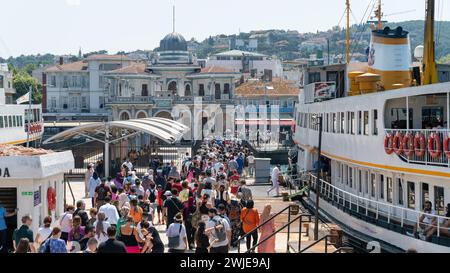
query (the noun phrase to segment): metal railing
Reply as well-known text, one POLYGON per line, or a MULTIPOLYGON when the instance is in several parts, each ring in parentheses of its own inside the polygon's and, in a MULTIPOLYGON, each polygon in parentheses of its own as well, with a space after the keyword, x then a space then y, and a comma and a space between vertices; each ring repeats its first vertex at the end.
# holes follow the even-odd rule
POLYGON ((323 237, 311 244, 305 248, 300 250, 299 253, 303 253, 314 246, 318 244, 322 241, 325 241, 325 249, 324 247, 325 253, 328 253, 328 246, 332 244, 329 242, 329 238, 335 238, 338 236, 336 235, 331 235, 329 234, 324 236, 323 237))
MULTIPOLYGON (((395 222, 399 223, 402 228, 406 225, 415 225, 418 229, 421 216, 436 220, 427 225, 436 228, 436 232, 438 237, 440 236, 440 230, 443 222, 450 221, 449 217, 426 213, 419 211, 369 199, 354 194, 343 190, 335 186, 328 182, 321 179, 319 185, 320 185, 319 192, 321 198, 324 202, 330 200, 351 211, 355 211, 353 208, 356 207, 356 211, 358 213, 364 214, 365 216, 370 217, 374 214, 374 219, 378 220, 384 218, 388 224, 395 222)), ((310 173, 311 181, 311 190, 316 189, 317 177, 310 173)))
MULTIPOLYGON (((385 135, 390 134, 394 136, 399 132, 404 137, 406 133, 410 133, 414 137, 418 133, 422 134, 425 138, 425 149, 420 149, 417 151, 425 151, 424 155, 420 157, 415 154, 415 152, 412 153, 411 156, 406 155, 404 151, 398 156, 403 160, 409 163, 412 163, 428 165, 441 166, 450 167, 450 159, 445 154, 443 148, 444 147, 443 143, 446 138, 450 136, 450 130, 446 129, 385 129, 385 135), (432 133, 437 134, 440 139, 441 144, 440 155, 434 158, 432 157, 430 152, 428 148, 428 142, 429 138, 432 133)), ((434 152, 438 150, 433 150, 434 152)), ((399 142, 402 143, 402 141, 399 142)))
MULTIPOLYGON (((243 235, 233 243, 236 244, 238 248, 238 253, 242 253, 240 251, 240 243, 241 241, 249 236, 267 223, 283 213, 283 212, 288 211, 288 223, 284 225, 284 226, 273 233, 270 236, 253 247, 247 250, 248 253, 260 244, 264 242, 269 238, 273 236, 286 228, 287 228, 287 242, 286 251, 289 252, 290 246, 289 247, 290 233, 290 228, 291 224, 299 219, 300 219, 300 228, 303 221, 302 217, 309 217, 309 223, 311 220, 311 215, 307 214, 303 214, 299 212, 301 214, 295 218, 297 220, 291 220, 291 207, 294 205, 290 205, 273 215, 262 223, 261 223, 256 227, 247 233, 243 235)), ((301 239, 301 227, 299 230, 299 235, 300 239, 299 240, 301 239)))

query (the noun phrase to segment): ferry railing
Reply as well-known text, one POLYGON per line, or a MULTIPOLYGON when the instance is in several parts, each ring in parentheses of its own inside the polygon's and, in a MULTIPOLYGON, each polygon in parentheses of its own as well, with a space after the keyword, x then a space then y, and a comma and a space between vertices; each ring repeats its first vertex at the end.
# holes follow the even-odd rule
POLYGON ((422 134, 425 138, 425 149, 420 149, 417 151, 425 151, 424 155, 420 157, 413 152, 412 155, 408 156, 403 152, 398 156, 408 163, 412 163, 428 165, 443 166, 450 167, 450 158, 447 157, 443 150, 444 144, 444 140, 448 137, 450 137, 450 130, 446 129, 385 129, 385 135, 390 134, 394 136, 398 133, 401 133, 404 137, 406 133, 410 133, 414 137, 417 133, 422 134), (434 152, 439 151, 440 155, 436 157, 433 157, 428 149, 428 142, 429 138, 432 133, 437 134, 440 139, 441 145, 441 150, 431 150, 434 152))
MULTIPOLYGON (((384 217, 388 225, 393 221, 400 222, 400 226, 403 228, 407 222, 414 222, 414 224, 419 230, 419 221, 422 216, 435 220, 428 224, 423 224, 429 227, 432 227, 436 229, 436 235, 440 237, 442 223, 450 221, 449 217, 428 213, 398 206, 391 204, 369 199, 343 190, 335 186, 328 182, 321 179, 319 193, 322 199, 328 198, 328 195, 332 197, 328 199, 334 201, 350 211, 354 211, 352 205, 355 205, 358 212, 361 206, 365 206, 365 215, 369 217, 369 212, 375 215, 374 217, 377 221, 384 217)), ((310 188, 313 192, 316 189, 317 177, 310 173, 311 178, 310 181, 311 185, 310 188)))

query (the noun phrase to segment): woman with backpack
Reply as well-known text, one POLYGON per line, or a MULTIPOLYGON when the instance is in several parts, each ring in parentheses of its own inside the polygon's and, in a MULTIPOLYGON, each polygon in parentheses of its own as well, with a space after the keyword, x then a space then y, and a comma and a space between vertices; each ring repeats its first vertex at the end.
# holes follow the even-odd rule
POLYGON ((172 224, 171 223, 166 231, 166 232, 169 242, 168 244, 169 248, 168 252, 173 253, 183 253, 186 251, 188 243, 187 240, 186 230, 184 225, 183 224, 183 218, 182 213, 177 213, 172 224))
POLYGON ((40 252, 43 253, 67 253, 67 251, 66 244, 64 240, 60 239, 61 235, 61 229, 58 227, 54 227, 52 230, 51 237, 49 238, 42 244, 40 252))

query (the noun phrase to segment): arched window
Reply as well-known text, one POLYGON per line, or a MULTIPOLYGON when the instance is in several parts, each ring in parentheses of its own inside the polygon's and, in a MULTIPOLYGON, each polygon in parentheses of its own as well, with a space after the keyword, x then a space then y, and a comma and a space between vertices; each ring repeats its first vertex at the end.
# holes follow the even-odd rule
POLYGON ((129 120, 130 118, 129 114, 126 112, 122 112, 120 115, 120 120, 129 120))
POLYGON ((185 89, 185 96, 192 96, 191 88, 190 84, 186 84, 185 89))
POLYGON ((221 95, 220 84, 216 83, 215 86, 215 99, 221 99, 221 95))

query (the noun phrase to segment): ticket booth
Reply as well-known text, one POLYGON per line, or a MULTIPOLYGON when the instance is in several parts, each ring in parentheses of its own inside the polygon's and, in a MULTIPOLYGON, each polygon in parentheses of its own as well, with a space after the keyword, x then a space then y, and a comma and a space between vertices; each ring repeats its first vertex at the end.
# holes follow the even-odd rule
POLYGON ((0 156, 0 204, 10 211, 18 209, 17 215, 6 219, 8 226, 8 240, 11 240, 13 229, 21 225, 21 218, 25 215, 31 215, 33 222, 32 229, 35 235, 38 229, 43 223, 45 217, 50 215, 53 219, 64 211, 64 173, 70 169, 74 168, 74 159, 71 151, 63 152, 50 152, 46 154, 34 155, 23 155, 19 154, 7 156, 0 156))

